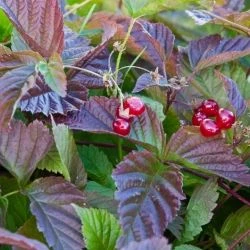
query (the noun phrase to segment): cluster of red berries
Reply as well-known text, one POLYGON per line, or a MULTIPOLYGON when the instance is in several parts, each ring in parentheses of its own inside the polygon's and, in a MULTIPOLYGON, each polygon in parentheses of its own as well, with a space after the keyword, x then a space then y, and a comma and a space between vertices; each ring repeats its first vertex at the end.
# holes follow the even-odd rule
POLYGON ((231 128, 235 121, 235 115, 229 110, 222 108, 220 108, 217 102, 211 99, 207 99, 209 100, 204 100, 198 108, 194 110, 195 112, 192 118, 192 124, 195 126, 200 126, 200 131, 203 136, 208 137, 214 136, 220 134, 221 130, 225 130, 231 128), (215 119, 210 119, 213 118, 215 119))
POLYGON ((127 97, 123 102, 123 107, 120 105, 117 109, 116 114, 116 118, 113 122, 113 131, 118 134, 125 136, 129 135, 131 128, 130 124, 133 120, 134 117, 137 116, 141 115, 145 110, 145 105, 143 101, 138 97, 127 97))

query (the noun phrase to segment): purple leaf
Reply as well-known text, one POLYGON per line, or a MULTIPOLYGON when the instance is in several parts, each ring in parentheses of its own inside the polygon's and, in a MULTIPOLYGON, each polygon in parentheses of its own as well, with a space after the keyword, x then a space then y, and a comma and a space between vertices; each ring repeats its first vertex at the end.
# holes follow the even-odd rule
POLYGON ((239 116, 243 115, 247 108, 246 103, 239 90, 236 82, 226 76, 218 71, 215 71, 215 75, 223 82, 225 88, 230 102, 236 111, 236 115, 239 116))
POLYGON ((244 37, 239 36, 231 39, 223 38, 219 35, 211 35, 197 40, 191 41, 188 46, 188 54, 190 63, 194 70, 198 71, 208 67, 225 63, 245 56, 250 54, 250 38, 244 37))
POLYGON ((163 87, 167 85, 168 83, 167 79, 159 75, 159 79, 154 79, 152 75, 149 73, 144 73, 138 78, 134 89, 133 88, 133 93, 136 93, 153 86, 161 86, 163 87))
POLYGON ((12 117, 14 113, 19 100, 25 94, 28 89, 32 87, 34 80, 35 66, 22 66, 24 67, 17 68, 7 72, 0 79, 0 110, 1 114, 0 121, 0 131, 7 128, 12 117))
POLYGON ((7 132, 2 132, 0 135, 0 161, 1 165, 5 167, 11 174, 17 178, 18 182, 25 185, 36 168, 37 163, 42 159, 49 150, 52 144, 53 140, 48 129, 44 126, 41 122, 35 121, 27 126, 19 121, 13 121, 11 124, 12 129, 7 132))
POLYGON ((31 250, 48 250, 47 246, 40 242, 36 240, 32 239, 30 239, 19 234, 10 232, 2 228, 0 228, 0 245, 9 245, 18 247, 22 249, 31 250))
POLYGON ((38 179, 29 186, 25 191, 31 201, 30 207, 32 214, 36 217, 38 229, 43 233, 50 247, 56 250, 81 249, 85 246, 84 245, 81 233, 81 223, 71 204, 73 203, 81 206, 85 206, 85 198, 82 192, 79 190, 72 184, 59 177, 48 177, 44 178, 38 179))
POLYGON ((69 111, 78 110, 83 103, 87 100, 88 91, 84 86, 76 82, 68 83, 67 88, 67 97, 63 98, 49 88, 49 86, 45 84, 41 76, 37 76, 36 81, 36 85, 31 89, 24 95, 19 103, 19 107, 20 107, 22 111, 28 111, 32 113, 42 113, 46 115, 52 114, 56 113, 65 114, 69 111))
POLYGON ((63 22, 63 16, 61 11, 57 0, 39 0, 35 1, 31 0, 25 0, 27 1, 19 0, 14 1, 12 0, 0 0, 0 8, 2 8, 7 15, 30 48, 35 51, 40 53, 43 57, 49 57, 55 52, 60 54, 63 50, 64 41, 63 22))
POLYGON ((197 127, 191 127, 187 126, 180 129, 177 133, 172 136, 168 146, 169 151, 168 160, 175 162, 179 164, 183 164, 182 158, 194 164, 196 169, 198 168, 203 169, 214 174, 229 180, 234 181, 241 184, 246 186, 250 186, 250 175, 248 167, 241 163, 242 161, 237 155, 233 155, 233 151, 231 147, 227 145, 224 139, 217 136, 209 138, 206 138, 201 135, 197 127), (178 159, 181 161, 178 163, 178 159))
POLYGON ((163 237, 152 237, 152 238, 144 240, 140 242, 135 242, 135 241, 130 243, 127 247, 120 249, 123 250, 172 250, 171 245, 169 245, 167 239, 163 237))
MULTIPOLYGON (((66 118, 63 118, 57 121, 62 122, 69 126, 69 128, 79 130, 97 133, 102 133, 115 134, 113 131, 112 124, 115 118, 117 108, 119 105, 118 99, 111 99, 104 97, 92 97, 89 101, 85 102, 81 107, 80 111, 77 111, 69 113, 66 118)), ((145 112, 140 116, 135 118, 131 126, 131 132, 127 139, 133 142, 140 144, 149 149, 154 151, 157 150, 161 153, 164 147, 165 143, 165 137, 162 125, 157 116, 148 106, 145 112)))
POLYGON ((72 65, 73 64, 85 55, 86 55, 88 51, 92 49, 92 48, 89 44, 89 40, 88 40, 85 38, 80 36, 67 27, 64 28, 65 38, 64 45, 64 49, 62 53, 62 57, 64 64, 72 65))
POLYGON ((151 152, 147 151, 136 152, 134 151, 125 157, 123 161, 119 163, 113 174, 113 180, 114 178, 118 190, 116 193, 116 198, 119 202, 119 206, 118 211, 121 225, 123 230, 123 234, 118 241, 117 248, 125 247, 132 241, 141 241, 156 236, 161 236, 169 223, 174 219, 180 207, 180 201, 184 199, 184 195, 182 191, 182 177, 178 169, 163 165, 151 152))

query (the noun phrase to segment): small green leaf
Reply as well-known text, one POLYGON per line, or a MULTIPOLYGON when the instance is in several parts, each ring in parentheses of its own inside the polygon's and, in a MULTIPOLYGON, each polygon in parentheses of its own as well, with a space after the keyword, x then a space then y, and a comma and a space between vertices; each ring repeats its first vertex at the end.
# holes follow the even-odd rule
POLYGON ((85 239, 87 249, 90 250, 104 249, 107 250, 114 250, 116 242, 118 238, 121 233, 121 230, 118 222, 115 217, 106 211, 101 209, 97 209, 91 208, 90 209, 84 208, 74 205, 76 211, 82 222, 82 233, 85 239))
POLYGON ((221 250, 227 250, 228 248, 228 246, 224 238, 222 238, 214 229, 213 233, 214 231, 214 237, 216 242, 219 247, 220 245, 221 250))
POLYGON ((201 249, 195 246, 191 245, 183 244, 185 245, 181 245, 174 248, 174 250, 201 250, 201 249))
POLYGON ((78 153, 77 148, 77 147, 74 140, 73 133, 69 130, 67 126, 63 124, 57 125, 53 122, 53 128, 52 128, 56 145, 58 151, 62 162, 64 166, 63 169, 66 179, 69 180, 77 186, 79 187, 83 187, 86 183, 86 175, 84 167, 78 153))
POLYGON ((47 85, 60 96, 65 97, 67 94, 66 89, 67 91, 67 83, 66 76, 64 71, 62 59, 60 55, 56 53, 54 53, 50 58, 48 63, 45 61, 40 61, 37 65, 37 69, 43 76, 47 85))
POLYGON ((113 188, 114 187, 114 183, 111 177, 113 167, 108 158, 103 152, 96 147, 91 145, 89 146, 84 146, 78 147, 78 151, 81 159, 84 164, 86 170, 90 179, 104 186, 113 188))
POLYGON ((198 186, 193 193, 188 204, 185 219, 184 231, 183 232, 181 242, 188 242, 194 239, 195 236, 199 234, 202 230, 201 226, 205 225, 209 223, 213 215, 212 211, 216 206, 216 202, 219 196, 217 192, 218 185, 216 179, 210 179, 202 186, 198 186))
MULTIPOLYGON (((250 220, 250 209, 248 206, 244 206, 238 210, 234 213, 231 214, 226 220, 223 225, 221 229, 220 235, 225 239, 229 240, 233 240, 237 238, 242 234, 248 230, 249 230, 250 220)), ((250 245, 250 234, 248 237, 244 238, 244 242, 245 242, 250 245)))

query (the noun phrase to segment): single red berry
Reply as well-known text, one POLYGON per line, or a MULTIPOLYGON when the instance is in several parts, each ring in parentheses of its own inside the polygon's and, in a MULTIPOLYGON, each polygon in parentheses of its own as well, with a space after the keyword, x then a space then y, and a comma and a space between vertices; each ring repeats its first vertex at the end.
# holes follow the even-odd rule
POLYGON ((129 122, 123 119, 119 118, 118 117, 115 121, 114 119, 113 126, 113 131, 118 134, 125 136, 129 135, 131 129, 130 124, 129 122))
POLYGON ((218 114, 216 118, 216 121, 218 125, 221 129, 227 129, 231 128, 234 123, 236 119, 234 113, 229 110, 222 108, 220 108, 218 112, 218 114))
POLYGON ((121 106, 119 106, 116 111, 116 117, 119 118, 123 119, 129 122, 132 122, 134 117, 129 114, 129 109, 127 108, 128 109, 123 109, 122 111, 121 106))
POLYGON ((143 101, 138 97, 136 97, 132 96, 134 97, 129 97, 126 99, 124 101, 123 106, 124 104, 124 109, 129 108, 129 114, 132 115, 138 116, 142 114, 145 110, 145 105, 143 101))
POLYGON ((194 114, 192 118, 192 124, 195 126, 199 126, 202 120, 206 119, 207 117, 205 114, 200 111, 199 111, 195 113, 194 114))
POLYGON ((221 131, 219 127, 215 121, 211 119, 205 119, 201 121, 200 126, 200 130, 201 134, 205 137, 211 137, 219 134, 221 131))
POLYGON ((201 105, 200 107, 200 111, 201 111, 208 116, 216 116, 218 114, 219 106, 217 102, 211 99, 207 99, 209 100, 204 100, 201 105))

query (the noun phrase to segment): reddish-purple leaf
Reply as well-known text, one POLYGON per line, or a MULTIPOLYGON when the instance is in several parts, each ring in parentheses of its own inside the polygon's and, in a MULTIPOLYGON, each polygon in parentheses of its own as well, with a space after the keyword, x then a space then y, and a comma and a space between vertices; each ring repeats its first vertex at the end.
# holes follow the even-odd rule
POLYGON ((231 147, 227 145, 224 139, 218 136, 207 138, 203 137, 199 132, 199 128, 195 127, 182 127, 177 133, 173 135, 168 145, 168 149, 170 153, 168 154, 167 158, 172 161, 178 164, 183 164, 182 158, 194 164, 195 169, 200 168, 201 172, 202 169, 229 180, 234 181, 241 184, 246 186, 250 186, 250 175, 248 167, 241 163, 242 161, 238 156, 234 155, 231 147))
POLYGON ((244 37, 239 36, 231 39, 223 38, 219 35, 210 35, 212 36, 205 37, 198 40, 191 41, 188 46, 188 54, 190 63, 194 70, 198 71, 208 67, 225 63, 245 56, 250 54, 250 38, 244 37))
MULTIPOLYGON (((158 67, 161 74, 165 75, 165 64, 167 59, 171 55, 174 43, 174 37, 170 29, 162 24, 158 23, 151 23, 145 20, 140 19, 135 23, 131 32, 130 38, 127 43, 126 46, 129 52, 137 55, 139 53, 144 49, 146 49, 142 56, 145 59, 151 63, 154 67, 158 67)), ((97 13, 92 19, 90 25, 96 28, 101 26, 101 22, 105 20, 107 21, 116 23, 118 26, 118 31, 115 36, 113 40, 123 40, 125 37, 130 23, 130 19, 126 17, 120 16, 109 15, 105 13, 97 13)))
POLYGON ((215 75, 221 80, 224 85, 226 91, 230 102, 236 112, 236 115, 239 116, 243 115, 247 108, 246 103, 239 90, 236 82, 235 82, 230 78, 226 76, 218 71, 215 71, 215 75))
POLYGON ((28 111, 32 113, 42 113, 46 115, 52 114, 56 113, 65 114, 69 111, 78 110, 83 103, 87 100, 88 92, 86 88, 79 83, 75 82, 68 83, 67 88, 67 97, 63 98, 49 88, 49 86, 45 84, 41 76, 37 76, 36 81, 36 85, 31 89, 24 95, 19 103, 19 107, 20 107, 22 111, 28 111))
POLYGON ((159 74, 159 79, 154 79, 154 77, 149 73, 144 73, 137 79, 136 84, 133 90, 133 93, 136 93, 153 86, 159 86, 166 87, 168 83, 167 78, 165 78, 160 75, 159 74))
POLYGON ((24 1, 22 0, 0 0, 0 8, 2 8, 7 15, 30 48, 35 51, 40 53, 43 57, 49 57, 55 52, 60 54, 63 50, 64 43, 63 20, 63 16, 58 3, 58 0, 35 0, 37 1, 29 0, 24 1))
POLYGON ((13 121, 11 124, 12 129, 7 132, 2 132, 0 135, 0 161, 1 165, 5 167, 11 174, 17 178, 18 182, 25 185, 36 168, 37 163, 42 159, 49 150, 53 142, 53 139, 49 131, 41 122, 35 121, 27 126, 20 121, 13 121))
POLYGON ((70 29, 66 27, 64 29, 65 36, 64 49, 62 53, 62 57, 64 64, 72 65, 73 64, 85 55, 88 54, 86 53, 92 49, 92 48, 89 44, 89 40, 88 40, 85 38, 80 36, 76 33, 74 32, 70 29))
MULTIPOLYGON (((63 118, 57 121, 59 122, 63 122, 67 125, 72 129, 92 132, 97 133, 104 133, 115 134, 113 131, 112 124, 115 118, 116 114, 117 107, 119 106, 119 100, 113 98, 109 99, 105 97, 93 97, 83 105, 81 107, 80 111, 72 112, 68 114, 66 118, 63 118)), ((127 139, 131 141, 142 145, 146 148, 156 151, 157 149, 160 154, 165 144, 165 137, 162 125, 157 116, 151 109, 152 108, 147 107, 144 113, 138 117, 135 117, 133 122, 131 125, 131 132, 127 139)))
POLYGON ((141 241, 156 236, 161 236, 169 223, 174 219, 180 207, 180 202, 184 199, 184 195, 182 191, 182 177, 178 169, 164 165, 149 151, 142 151, 140 152, 133 152, 126 156, 123 161, 119 163, 113 174, 113 180, 114 178, 118 190, 116 193, 116 198, 119 202, 119 206, 118 211, 121 225, 123 230, 123 234, 118 241, 117 248, 125 247, 132 241, 141 241))
POLYGON ((48 250, 47 246, 40 242, 36 240, 28 238, 16 233, 13 233, 2 228, 0 228, 0 245, 9 245, 18 247, 22 249, 29 250, 48 250))
POLYGON ((162 237, 152 237, 152 238, 144 240, 140 242, 131 242, 127 247, 120 249, 123 250, 172 250, 171 245, 168 244, 168 240, 166 238, 162 237))
POLYGON ((81 223, 71 204, 73 203, 81 206, 85 206, 85 195, 72 184, 59 177, 48 177, 44 178, 38 179, 29 186, 25 191, 31 201, 30 207, 32 214, 36 217, 38 229, 43 233, 50 247, 56 250, 83 249, 84 245, 81 233, 81 223))
POLYGON ((31 66, 25 66, 11 70, 4 74, 0 79, 0 110, 1 114, 0 121, 0 130, 7 128, 12 117, 14 113, 18 103, 20 99, 27 91, 27 90, 31 88, 34 83, 34 78, 33 74, 35 73, 35 65, 31 66))

